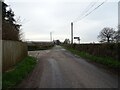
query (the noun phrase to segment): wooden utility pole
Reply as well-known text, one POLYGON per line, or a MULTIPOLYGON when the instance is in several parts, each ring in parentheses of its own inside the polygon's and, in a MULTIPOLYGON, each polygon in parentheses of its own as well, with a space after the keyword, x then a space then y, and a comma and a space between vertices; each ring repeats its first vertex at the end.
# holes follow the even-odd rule
POLYGON ((50 40, 52 43, 52 32, 50 32, 50 40))
POLYGON ((73 44, 73 22, 71 22, 71 44, 73 44))

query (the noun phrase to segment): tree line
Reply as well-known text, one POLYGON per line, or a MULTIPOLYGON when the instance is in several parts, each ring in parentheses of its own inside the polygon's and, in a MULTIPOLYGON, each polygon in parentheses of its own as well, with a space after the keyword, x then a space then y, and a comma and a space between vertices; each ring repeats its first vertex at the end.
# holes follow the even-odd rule
POLYGON ((22 41, 21 26, 14 17, 15 17, 15 15, 13 11, 9 6, 10 5, 8 5, 4 2, 2 0, 1 4, 2 2, 2 40, 7 40, 18 41, 22 41))
MULTIPOLYGON (((98 37, 97 37, 99 41, 99 42, 104 43, 120 43, 120 25, 118 25, 118 29, 116 32, 114 28, 106 27, 102 29, 99 33, 98 37)), ((63 43, 66 44, 70 44, 70 40, 66 38, 63 43)))

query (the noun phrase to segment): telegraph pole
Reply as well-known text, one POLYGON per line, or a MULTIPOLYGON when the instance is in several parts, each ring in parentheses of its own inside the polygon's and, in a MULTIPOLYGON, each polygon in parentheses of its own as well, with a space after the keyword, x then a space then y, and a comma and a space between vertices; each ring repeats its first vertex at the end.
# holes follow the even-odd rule
POLYGON ((71 44, 73 44, 73 22, 71 22, 71 44))
POLYGON ((50 32, 50 40, 52 43, 52 32, 50 32))

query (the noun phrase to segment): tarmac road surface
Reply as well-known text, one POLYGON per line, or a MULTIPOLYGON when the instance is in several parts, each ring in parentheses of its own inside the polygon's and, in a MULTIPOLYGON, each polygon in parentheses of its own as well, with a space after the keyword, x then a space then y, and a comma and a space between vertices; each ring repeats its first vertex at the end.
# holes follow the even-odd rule
POLYGON ((37 64, 33 71, 33 72, 30 73, 26 79, 25 78, 19 86, 18 84, 18 88, 117 88, 118 86, 118 77, 117 75, 113 75, 107 72, 107 71, 95 66, 95 65, 92 64, 83 59, 72 54, 68 51, 64 49, 60 46, 55 46, 54 48, 50 50, 38 51, 33 51, 29 52, 29 55, 37 57, 38 61, 37 60, 37 64))

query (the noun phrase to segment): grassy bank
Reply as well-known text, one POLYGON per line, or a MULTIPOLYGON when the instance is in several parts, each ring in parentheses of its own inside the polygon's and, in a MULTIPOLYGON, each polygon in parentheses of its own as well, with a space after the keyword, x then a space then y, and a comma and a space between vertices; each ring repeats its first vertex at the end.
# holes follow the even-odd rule
POLYGON ((65 48, 71 52, 81 57, 89 60, 90 61, 96 62, 104 65, 108 67, 113 69, 117 69, 120 68, 120 62, 117 60, 112 59, 114 58, 106 57, 102 57, 94 56, 90 54, 85 52, 81 52, 72 48, 64 47, 65 48))
POLYGON ((36 59, 33 57, 27 56, 29 57, 27 57, 23 60, 17 64, 15 65, 13 69, 8 71, 4 73, 3 72, 2 83, 2 88, 4 89, 11 88, 15 86, 21 82, 28 74, 28 73, 32 71, 36 64, 36 59))

